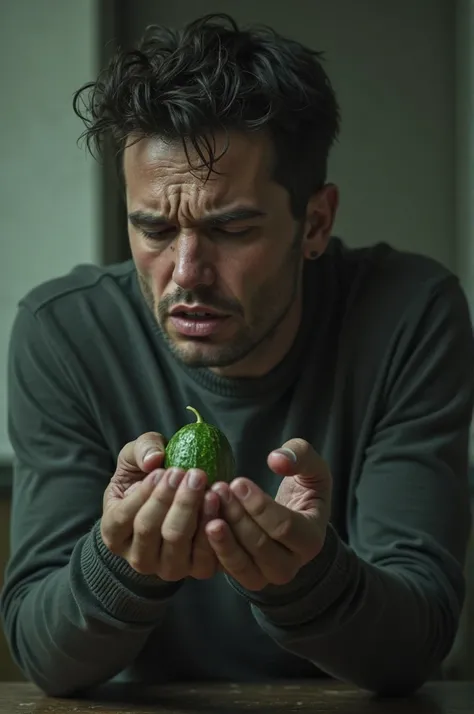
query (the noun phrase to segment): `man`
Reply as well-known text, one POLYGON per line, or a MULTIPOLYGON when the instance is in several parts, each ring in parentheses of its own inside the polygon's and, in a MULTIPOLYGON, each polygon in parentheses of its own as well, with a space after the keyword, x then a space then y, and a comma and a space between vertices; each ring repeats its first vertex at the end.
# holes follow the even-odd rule
POLYGON ((177 32, 152 27, 137 51, 119 53, 94 83, 78 91, 74 108, 85 120, 88 143, 99 147, 108 135, 116 141, 123 168, 133 261, 106 267, 82 266, 33 290, 21 301, 11 337, 9 369, 9 431, 15 454, 12 545, 1 602, 5 628, 14 657, 26 675, 51 695, 70 694, 116 677, 154 683, 175 680, 275 680, 329 675, 384 694, 409 694, 435 673, 453 644, 463 600, 463 565, 468 533, 467 442, 474 397, 474 345, 466 301, 455 276, 430 259, 398 252, 383 244, 353 251, 331 235, 339 195, 326 176, 327 157, 340 125, 337 102, 317 54, 270 31, 240 30, 229 17, 206 17, 177 32), (188 404, 225 432, 236 456, 237 479, 206 489, 206 473, 162 469, 165 441, 189 420, 188 404))

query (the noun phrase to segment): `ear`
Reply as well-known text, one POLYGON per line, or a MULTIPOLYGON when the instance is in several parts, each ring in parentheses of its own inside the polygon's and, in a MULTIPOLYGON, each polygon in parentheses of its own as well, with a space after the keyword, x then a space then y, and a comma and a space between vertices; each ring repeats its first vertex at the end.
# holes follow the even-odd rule
POLYGON ((304 238, 302 246, 304 259, 315 259, 324 253, 330 238, 339 201, 339 192, 337 187, 333 184, 327 184, 312 196, 309 201, 307 207, 304 238))

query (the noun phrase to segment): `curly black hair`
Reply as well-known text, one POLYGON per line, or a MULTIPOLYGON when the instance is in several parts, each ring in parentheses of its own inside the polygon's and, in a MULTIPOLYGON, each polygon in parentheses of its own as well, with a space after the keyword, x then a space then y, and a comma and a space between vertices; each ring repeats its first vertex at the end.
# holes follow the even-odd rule
POLYGON ((220 155, 216 155, 215 140, 216 134, 238 131, 246 132, 263 131, 271 138, 275 153, 274 179, 288 190, 294 215, 302 218, 310 196, 326 181, 328 154, 339 132, 340 114, 335 93, 321 63, 323 55, 279 34, 264 25, 241 29, 230 15, 214 13, 197 19, 179 31, 156 25, 148 27, 137 48, 129 51, 119 50, 95 81, 85 84, 74 95, 74 110, 87 126, 81 137, 85 139, 89 150, 101 152, 104 141, 111 137, 120 155, 130 137, 158 136, 171 140, 181 140, 189 160, 188 146, 193 146, 204 166, 211 172, 220 155))

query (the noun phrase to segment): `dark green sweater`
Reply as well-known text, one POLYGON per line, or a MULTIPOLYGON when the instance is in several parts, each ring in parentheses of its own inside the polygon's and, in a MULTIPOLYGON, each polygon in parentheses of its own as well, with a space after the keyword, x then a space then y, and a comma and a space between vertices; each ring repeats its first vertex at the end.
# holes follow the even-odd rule
POLYGON ((378 692, 408 693, 434 674, 453 643, 464 595, 463 565, 470 521, 467 479, 468 432, 474 397, 474 345, 466 301, 455 277, 430 259, 399 253, 385 246, 350 251, 334 238, 325 256, 306 267, 304 316, 299 334, 286 358, 268 375, 259 379, 224 379, 206 370, 191 370, 178 363, 168 350, 139 292, 133 263, 109 267, 80 266, 68 275, 35 288, 21 303, 12 332, 8 375, 10 436, 15 453, 11 555, 1 602, 5 631, 15 658, 25 674, 50 694, 68 694, 116 676, 146 682, 213 679, 235 681, 314 677, 322 672, 378 692), (210 580, 167 584, 135 573, 124 561, 108 552, 100 538, 101 501, 123 444, 152 429, 169 437, 189 419, 184 407, 190 403, 227 433, 235 451, 239 475, 249 476, 274 496, 280 481, 266 466, 267 453, 292 437, 306 438, 331 466, 334 482, 332 522, 323 552, 288 585, 246 594, 221 574, 210 580))

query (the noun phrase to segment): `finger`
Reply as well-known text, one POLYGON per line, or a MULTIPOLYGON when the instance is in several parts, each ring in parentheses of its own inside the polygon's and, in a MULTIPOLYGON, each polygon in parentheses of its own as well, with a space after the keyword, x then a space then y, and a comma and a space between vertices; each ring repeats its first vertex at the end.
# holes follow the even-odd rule
POLYGON ((164 437, 160 433, 154 432, 148 432, 140 436, 134 441, 130 442, 123 447, 119 454, 117 466, 126 470, 132 470, 137 469, 141 471, 147 472, 163 466, 166 445, 164 437))
POLYGON ((206 474, 202 470, 192 469, 186 473, 177 490, 172 503, 161 527, 162 544, 160 556, 160 574, 163 579, 170 580, 178 580, 188 575, 191 567, 191 546, 197 527, 197 523, 207 484, 206 474))
MULTIPOLYGON (((161 469, 156 472, 155 486, 146 502, 138 512, 133 522, 133 539, 126 555, 127 560, 136 571, 142 574, 156 574, 159 566, 159 561, 161 538, 161 528, 167 513, 174 499, 175 489, 169 486, 169 478, 174 478, 177 482, 184 477, 184 471, 177 469, 161 469)), ((128 498, 133 498, 133 494, 128 498)))
POLYGON ((219 495, 221 499, 221 508, 223 517, 228 524, 237 541, 250 556, 267 581, 274 584, 285 584, 292 580, 300 566, 299 558, 284 545, 271 537, 256 521, 243 506, 227 484, 219 483, 212 487, 219 495))
POLYGON ((291 552, 298 555, 302 561, 307 562, 310 558, 315 557, 322 546, 321 542, 322 536, 318 529, 317 520, 292 510, 274 501, 269 495, 265 493, 251 480, 239 477, 230 484, 230 488, 243 507, 252 518, 270 538, 285 546, 291 552))
POLYGON ((322 500, 330 501, 332 486, 332 479, 330 470, 328 465, 306 440, 295 438, 286 442, 279 448, 270 453, 267 460, 269 467, 277 474, 283 476, 296 476, 301 485, 310 487, 318 491, 318 495, 322 500))
POLYGON ((209 490, 205 492, 196 534, 192 543, 191 552, 191 570, 190 575, 196 579, 206 579, 212 577, 217 568, 217 561, 216 556, 209 543, 205 528, 208 522, 218 517, 220 503, 218 494, 209 490))
POLYGON ((149 497, 155 486, 155 471, 146 476, 130 494, 128 498, 117 498, 112 495, 108 497, 108 488, 104 497, 104 512, 101 521, 101 532, 102 538, 105 544, 112 552, 121 554, 125 543, 132 537, 134 520, 137 514, 149 497))
POLYGON ((260 590, 267 584, 267 580, 249 556, 237 541, 231 530, 229 525, 223 520, 218 519, 212 521, 206 525, 206 533, 209 539, 210 544, 216 555, 223 569, 246 589, 254 591, 260 590))
POLYGON ((123 496, 124 498, 128 496, 139 487, 142 482, 140 481, 135 481, 131 486, 127 488, 123 494, 123 496))

